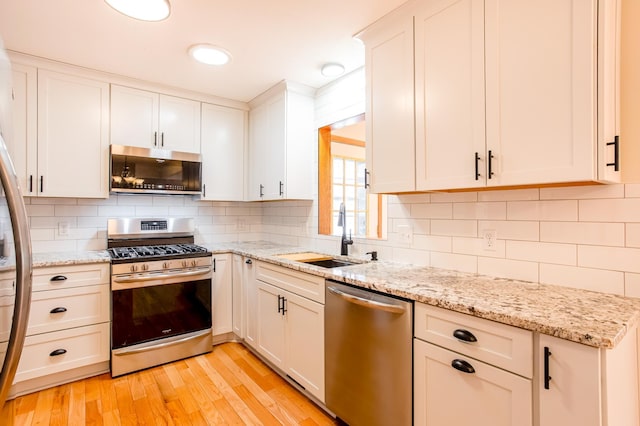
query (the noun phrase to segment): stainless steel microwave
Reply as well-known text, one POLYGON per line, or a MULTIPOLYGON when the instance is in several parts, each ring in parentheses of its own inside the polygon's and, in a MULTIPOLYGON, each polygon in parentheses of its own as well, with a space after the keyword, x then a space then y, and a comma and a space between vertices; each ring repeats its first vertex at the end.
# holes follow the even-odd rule
POLYGON ((144 193, 167 194, 199 194, 201 190, 201 156, 197 154, 159 149, 114 145, 110 145, 110 192, 115 193, 144 193))

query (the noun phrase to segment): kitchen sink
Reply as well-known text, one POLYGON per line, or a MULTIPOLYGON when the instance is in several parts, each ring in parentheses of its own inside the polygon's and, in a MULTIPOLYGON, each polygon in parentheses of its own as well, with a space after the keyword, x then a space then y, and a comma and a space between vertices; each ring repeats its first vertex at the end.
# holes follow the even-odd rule
POLYGON ((343 267, 358 264, 358 262, 354 262, 334 259, 326 259, 322 260, 318 260, 306 261, 302 262, 303 263, 309 264, 325 268, 330 268, 343 267))

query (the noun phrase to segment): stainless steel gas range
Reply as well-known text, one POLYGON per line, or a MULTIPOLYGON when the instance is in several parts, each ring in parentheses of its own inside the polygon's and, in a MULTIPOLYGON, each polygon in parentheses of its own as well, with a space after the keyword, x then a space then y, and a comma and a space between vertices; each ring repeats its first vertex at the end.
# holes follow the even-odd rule
POLYGON ((189 218, 161 219, 108 219, 107 233, 109 253, 111 257, 111 298, 112 306, 111 361, 111 373, 113 377, 161 364, 212 351, 212 253, 203 247, 194 244, 194 220, 189 218))

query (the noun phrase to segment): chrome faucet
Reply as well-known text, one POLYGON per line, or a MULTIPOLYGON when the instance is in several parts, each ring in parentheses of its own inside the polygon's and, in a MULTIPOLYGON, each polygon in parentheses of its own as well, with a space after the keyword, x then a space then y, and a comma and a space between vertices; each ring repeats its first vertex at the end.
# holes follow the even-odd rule
POLYGON ((340 255, 348 255, 348 245, 352 245, 353 241, 351 238, 351 230, 349 233, 349 237, 347 240, 346 231, 346 212, 344 203, 341 203, 339 213, 337 226, 341 226, 342 228, 341 251, 340 255))

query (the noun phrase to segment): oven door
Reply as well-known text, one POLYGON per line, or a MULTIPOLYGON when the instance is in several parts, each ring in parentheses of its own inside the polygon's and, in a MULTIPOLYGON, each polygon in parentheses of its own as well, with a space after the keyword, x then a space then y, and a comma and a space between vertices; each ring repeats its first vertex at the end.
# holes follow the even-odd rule
POLYGON ((194 270, 130 275, 112 277, 112 377, 119 375, 210 351, 212 343, 211 331, 212 323, 212 279, 211 268, 195 268, 194 270))

